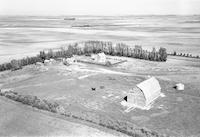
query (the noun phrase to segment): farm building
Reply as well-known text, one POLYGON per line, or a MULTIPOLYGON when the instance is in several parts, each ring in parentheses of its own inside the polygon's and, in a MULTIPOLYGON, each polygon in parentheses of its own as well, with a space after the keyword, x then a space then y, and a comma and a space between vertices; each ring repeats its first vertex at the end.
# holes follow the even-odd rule
POLYGON ((177 85, 175 86, 177 90, 184 90, 184 84, 181 83, 177 83, 179 84, 175 84, 177 85))
POLYGON ((144 81, 140 83, 128 93, 127 98, 127 102, 135 107, 141 108, 145 108, 149 106, 153 101, 159 97, 161 93, 161 89, 160 85, 158 81, 155 77, 151 77, 151 78, 144 81))
POLYGON ((52 59, 46 60, 48 59, 44 60, 44 65, 49 65, 56 64, 56 60, 52 59))
POLYGON ((63 58, 62 60, 63 64, 68 66, 72 64, 77 62, 76 56, 72 56, 74 57, 67 58, 63 58))
POLYGON ((50 60, 46 60, 48 59, 44 60, 44 65, 46 65, 50 64, 50 60))
POLYGON ((95 60, 97 56, 96 54, 92 54, 91 57, 92 60, 95 60))
POLYGON ((76 59, 73 57, 69 58, 66 59, 66 61, 70 64, 74 64, 72 63, 76 62, 76 59))
POLYGON ((91 55, 92 60, 96 61, 94 62, 102 63, 106 63, 106 56, 103 52, 96 55, 94 54, 91 55))

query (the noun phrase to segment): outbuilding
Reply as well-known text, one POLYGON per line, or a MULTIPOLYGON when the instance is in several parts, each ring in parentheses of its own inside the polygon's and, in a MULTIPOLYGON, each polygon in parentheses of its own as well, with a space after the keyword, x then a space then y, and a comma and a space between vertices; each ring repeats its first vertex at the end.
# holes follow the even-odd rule
POLYGON ((175 84, 177 85, 175 86, 177 90, 184 90, 184 84, 181 83, 177 83, 179 84, 175 84))
POLYGON ((160 85, 158 81, 155 77, 152 77, 148 79, 138 84, 137 84, 135 88, 131 89, 127 96, 127 103, 131 104, 132 106, 144 109, 145 108, 151 105, 155 99, 156 100, 161 94, 161 89, 160 85))

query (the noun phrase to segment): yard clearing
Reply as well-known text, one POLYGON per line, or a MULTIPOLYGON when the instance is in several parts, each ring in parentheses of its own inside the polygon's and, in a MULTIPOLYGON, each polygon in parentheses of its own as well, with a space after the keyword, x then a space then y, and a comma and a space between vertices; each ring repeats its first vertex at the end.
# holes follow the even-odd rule
MULTIPOLYGON (((193 136, 198 137, 200 134, 200 88, 199 81, 200 83, 200 62, 198 62, 194 59, 188 60, 181 57, 169 57, 167 62, 154 62, 143 60, 121 57, 116 57, 110 56, 110 58, 117 58, 128 61, 111 67, 109 67, 96 65, 92 64, 76 63, 69 66, 58 64, 46 66, 48 70, 43 72, 36 70, 34 65, 25 67, 21 70, 10 72, 1 73, 0 80, 3 88, 12 88, 20 94, 37 96, 42 99, 46 99, 58 102, 60 104, 70 111, 77 114, 82 114, 88 112, 94 115, 99 114, 113 119, 131 123, 135 125, 135 127, 144 127, 162 134, 173 136, 186 136, 184 137, 193 136), (154 103, 151 109, 148 110, 132 109, 127 113, 125 113, 126 107, 122 106, 120 103, 129 91, 132 88, 137 84, 148 78, 148 76, 154 76, 158 79, 161 86, 161 91, 165 96, 158 98, 154 103), (178 81, 185 85, 185 91, 177 91, 173 88, 178 81), (15 80, 9 80, 14 78, 18 78, 15 80), (93 87, 97 90, 92 90, 93 87)), ((4 122, 8 122, 5 116, 4 122)), ((40 120, 45 122, 45 118, 40 120)), ((31 119, 27 119, 27 121, 31 121, 31 119)), ((16 123, 20 123, 20 119, 19 121, 16 123)), ((14 127, 10 127, 11 130, 14 127)))

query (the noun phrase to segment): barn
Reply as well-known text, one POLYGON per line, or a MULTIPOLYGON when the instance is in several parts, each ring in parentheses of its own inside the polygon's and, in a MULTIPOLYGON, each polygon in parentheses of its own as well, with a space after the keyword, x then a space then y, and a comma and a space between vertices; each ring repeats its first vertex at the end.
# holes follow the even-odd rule
POLYGON ((149 106, 153 103, 153 101, 159 97, 161 93, 161 89, 160 85, 158 81, 155 77, 151 77, 151 78, 144 81, 138 84, 137 84, 135 88, 131 89, 127 96, 127 102, 135 107, 141 108, 145 108, 149 106))

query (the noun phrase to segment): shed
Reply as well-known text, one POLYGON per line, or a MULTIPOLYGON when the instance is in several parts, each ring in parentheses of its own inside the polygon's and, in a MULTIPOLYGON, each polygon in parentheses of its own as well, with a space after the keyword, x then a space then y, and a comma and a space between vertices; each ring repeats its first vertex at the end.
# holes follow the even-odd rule
POLYGON ((136 87, 131 90, 130 91, 128 94, 127 98, 127 102, 131 104, 136 107, 143 108, 147 107, 151 104, 152 104, 153 101, 159 97, 161 93, 161 89, 160 85, 158 81, 155 77, 152 77, 136 85, 136 87))
POLYGON ((94 60, 98 57, 97 56, 96 54, 92 54, 91 57, 92 60, 94 60))
POLYGON ((50 64, 56 64, 57 63, 56 60, 51 58, 49 61, 50 61, 50 64))
POLYGON ((177 85, 175 86, 177 90, 184 90, 184 84, 181 83, 177 83, 179 84, 175 84, 177 85))
POLYGON ((75 57, 70 57, 72 58, 67 58, 66 61, 70 64, 72 64, 78 61, 76 59, 75 57))

